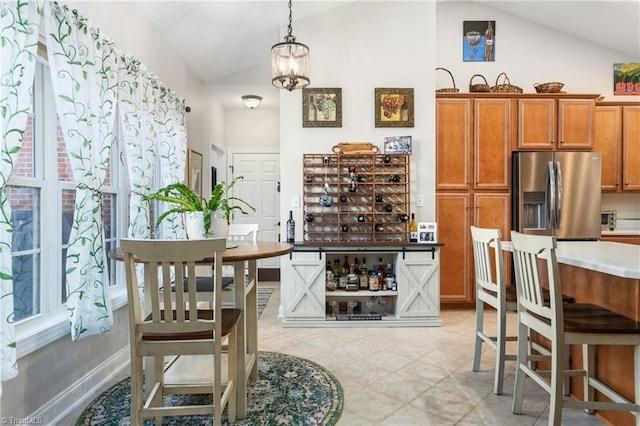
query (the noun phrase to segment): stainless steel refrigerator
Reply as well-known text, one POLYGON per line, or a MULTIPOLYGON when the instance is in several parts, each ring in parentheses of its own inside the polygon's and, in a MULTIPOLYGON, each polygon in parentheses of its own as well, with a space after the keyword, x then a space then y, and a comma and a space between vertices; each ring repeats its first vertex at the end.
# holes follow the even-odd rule
POLYGON ((513 154, 512 211, 513 229, 529 234, 552 235, 564 240, 594 240, 601 238, 601 157, 599 152, 518 152, 513 154))

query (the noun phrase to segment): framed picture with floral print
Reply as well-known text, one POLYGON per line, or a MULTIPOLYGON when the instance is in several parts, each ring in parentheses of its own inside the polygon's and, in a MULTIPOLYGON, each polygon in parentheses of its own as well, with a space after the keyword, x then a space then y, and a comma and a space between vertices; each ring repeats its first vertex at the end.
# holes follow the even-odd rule
POLYGON ((202 185, 203 163, 203 155, 193 150, 189 149, 188 151, 187 166, 187 186, 198 195, 202 195, 202 185))
POLYGON ((302 92, 303 102, 302 115, 303 113, 303 127, 342 127, 342 99, 341 88, 304 88, 302 92))
POLYGON ((414 127, 414 92, 413 88, 375 88, 375 127, 414 127))

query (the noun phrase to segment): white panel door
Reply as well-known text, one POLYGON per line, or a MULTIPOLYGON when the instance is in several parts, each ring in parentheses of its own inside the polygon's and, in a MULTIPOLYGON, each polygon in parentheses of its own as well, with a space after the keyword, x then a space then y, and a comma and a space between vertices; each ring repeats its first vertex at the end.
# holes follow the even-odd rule
MULTIPOLYGON (((280 155, 276 153, 232 153, 232 177, 243 176, 244 178, 236 183, 233 189, 233 196, 243 199, 253 206, 257 211, 248 211, 249 215, 235 213, 232 219, 232 223, 259 223, 259 229, 258 239, 266 241, 279 241, 279 234, 280 230, 279 223, 281 219, 279 214, 280 196, 278 189, 278 184, 280 177, 280 166, 279 161, 280 155)), ((268 259, 260 260, 258 264, 259 268, 280 268, 280 261, 277 257, 268 259)))

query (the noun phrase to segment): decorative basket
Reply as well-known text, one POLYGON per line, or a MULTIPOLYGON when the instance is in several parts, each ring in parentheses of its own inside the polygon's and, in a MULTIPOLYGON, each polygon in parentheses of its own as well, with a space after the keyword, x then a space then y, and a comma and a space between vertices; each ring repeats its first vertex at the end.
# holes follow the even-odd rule
POLYGON ((506 73, 502 72, 497 76, 495 85, 491 87, 491 92, 506 93, 521 93, 524 91, 521 87, 511 84, 509 79, 506 73), (505 77, 504 78, 502 84, 498 84, 501 76, 505 77))
POLYGON ((346 155, 353 154, 351 155, 360 154, 375 154, 379 153, 379 148, 371 143, 365 142, 354 142, 350 143, 342 142, 332 147, 333 153, 346 155))
POLYGON ((443 70, 447 72, 450 76, 452 80, 453 86, 452 88, 446 88, 436 89, 435 93, 458 93, 460 89, 456 88, 456 87, 454 78, 451 72, 445 68, 437 67, 436 70, 443 70))
POLYGON ((469 91, 472 92, 489 92, 492 90, 491 89, 485 77, 480 74, 476 74, 471 77, 469 84, 469 91), (484 84, 473 84, 473 79, 476 77, 480 77, 484 80, 484 84))
POLYGON ((549 82, 545 83, 538 83, 534 84, 534 88, 535 88, 537 93, 557 93, 561 92, 562 87, 563 88, 564 84, 560 82, 549 82))

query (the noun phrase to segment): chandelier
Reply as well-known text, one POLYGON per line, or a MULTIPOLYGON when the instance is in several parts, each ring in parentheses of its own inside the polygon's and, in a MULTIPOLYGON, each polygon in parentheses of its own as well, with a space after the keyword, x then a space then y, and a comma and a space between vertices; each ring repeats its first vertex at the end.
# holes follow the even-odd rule
POLYGON ((272 84, 276 87, 290 91, 303 88, 310 84, 309 73, 309 48, 304 44, 295 41, 296 37, 292 33, 292 9, 291 0, 288 1, 289 15, 288 33, 284 36, 284 41, 273 45, 271 50, 272 54, 272 84))

